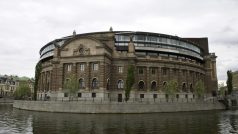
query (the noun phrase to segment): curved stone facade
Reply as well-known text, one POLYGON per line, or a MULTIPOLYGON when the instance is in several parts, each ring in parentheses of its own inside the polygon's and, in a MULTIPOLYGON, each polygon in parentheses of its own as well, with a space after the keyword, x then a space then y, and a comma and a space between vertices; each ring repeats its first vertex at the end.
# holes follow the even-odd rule
POLYGON ((126 84, 127 72, 129 65, 135 66, 134 76, 135 74, 135 80, 130 97, 136 99, 167 98, 168 96, 164 88, 170 80, 176 81, 178 88, 175 94, 177 98, 195 98, 194 90, 195 84, 200 80, 204 81, 206 92, 209 94, 217 90, 216 57, 214 53, 209 53, 208 46, 208 38, 185 38, 155 33, 123 31, 110 31, 108 32, 100 32, 80 34, 70 36, 57 39, 43 46, 40 52, 42 66, 42 70, 39 81, 38 89, 38 99, 43 99, 48 96, 51 98, 67 98, 68 94, 64 87, 64 83, 70 80, 70 76, 75 75, 78 83, 78 89, 77 94, 78 98, 92 98, 115 99, 121 102, 124 98, 126 84))

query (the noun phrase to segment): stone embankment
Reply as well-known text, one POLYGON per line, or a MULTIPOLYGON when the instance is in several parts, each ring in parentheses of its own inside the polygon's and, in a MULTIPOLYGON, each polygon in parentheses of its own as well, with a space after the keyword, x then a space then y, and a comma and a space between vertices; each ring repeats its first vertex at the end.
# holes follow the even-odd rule
POLYGON ((118 102, 100 101, 102 102, 96 101, 27 101, 18 100, 14 101, 13 106, 15 108, 27 110, 39 111, 52 112, 57 112, 78 113, 149 113, 168 112, 172 112, 193 111, 214 110, 221 110, 226 108, 223 104, 217 101, 205 101, 183 102, 162 102, 158 103, 152 102, 118 102))

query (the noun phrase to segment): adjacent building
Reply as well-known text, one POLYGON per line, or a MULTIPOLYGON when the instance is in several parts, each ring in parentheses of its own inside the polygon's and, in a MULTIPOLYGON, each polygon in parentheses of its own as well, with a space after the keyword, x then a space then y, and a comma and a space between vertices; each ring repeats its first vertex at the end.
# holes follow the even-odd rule
POLYGON ((121 31, 113 31, 110 28, 110 31, 79 34, 73 33, 73 35, 53 40, 40 49, 40 61, 42 65, 42 70, 40 76, 37 95, 38 99, 44 99, 45 97, 59 99, 63 99, 68 97, 68 92, 64 88, 65 81, 70 81, 71 76, 75 75, 78 83, 77 90, 77 97, 83 99, 88 98, 110 100, 123 101, 125 97, 126 82, 129 65, 134 67, 135 82, 130 93, 130 98, 135 99, 146 99, 167 98, 168 94, 164 91, 165 87, 169 81, 176 81, 178 88, 175 94, 177 98, 192 98, 196 97, 194 88, 198 80, 204 82, 207 95, 211 95, 211 93, 217 90, 216 55, 209 52, 208 38, 185 38, 163 34, 147 32, 121 31))
POLYGON ((18 81, 16 81, 13 77, 5 75, 1 75, 0 78, 0 96, 3 97, 8 97, 12 96, 16 89, 19 84, 18 81))
POLYGON ((0 75, 0 97, 12 97, 14 93, 17 89, 21 83, 24 83, 28 85, 30 89, 32 94, 33 94, 34 90, 34 81, 33 79, 29 79, 25 78, 23 79, 16 76, 0 75))

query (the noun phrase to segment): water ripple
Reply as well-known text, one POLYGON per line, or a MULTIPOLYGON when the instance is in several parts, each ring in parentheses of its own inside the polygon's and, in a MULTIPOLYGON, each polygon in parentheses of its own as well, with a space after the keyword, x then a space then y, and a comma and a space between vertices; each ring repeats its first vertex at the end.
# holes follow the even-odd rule
POLYGON ((195 112, 171 113, 145 114, 72 114, 56 113, 36 112, 13 109, 11 106, 0 106, 0 134, 33 134, 56 134, 60 133, 65 134, 65 133, 94 134, 139 134, 205 134, 231 134, 235 133, 238 129, 238 111, 217 111, 195 112))

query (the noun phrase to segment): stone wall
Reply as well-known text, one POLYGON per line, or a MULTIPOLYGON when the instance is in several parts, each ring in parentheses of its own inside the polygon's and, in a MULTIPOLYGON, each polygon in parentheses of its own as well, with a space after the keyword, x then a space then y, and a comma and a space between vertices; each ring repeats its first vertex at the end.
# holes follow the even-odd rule
POLYGON ((177 103, 169 102, 162 102, 158 103, 150 102, 135 102, 131 103, 121 102, 115 102, 101 101, 103 102, 98 101, 94 102, 90 101, 62 101, 64 102, 58 101, 22 101, 16 100, 18 101, 14 101, 13 107, 16 108, 20 109, 37 111, 56 112, 80 113, 144 113, 165 112, 171 112, 190 111, 211 110, 218 110, 225 109, 224 105, 216 101, 212 102, 211 101, 205 102, 206 101, 198 102, 186 102, 188 103, 180 102, 182 103, 176 102, 177 103))

